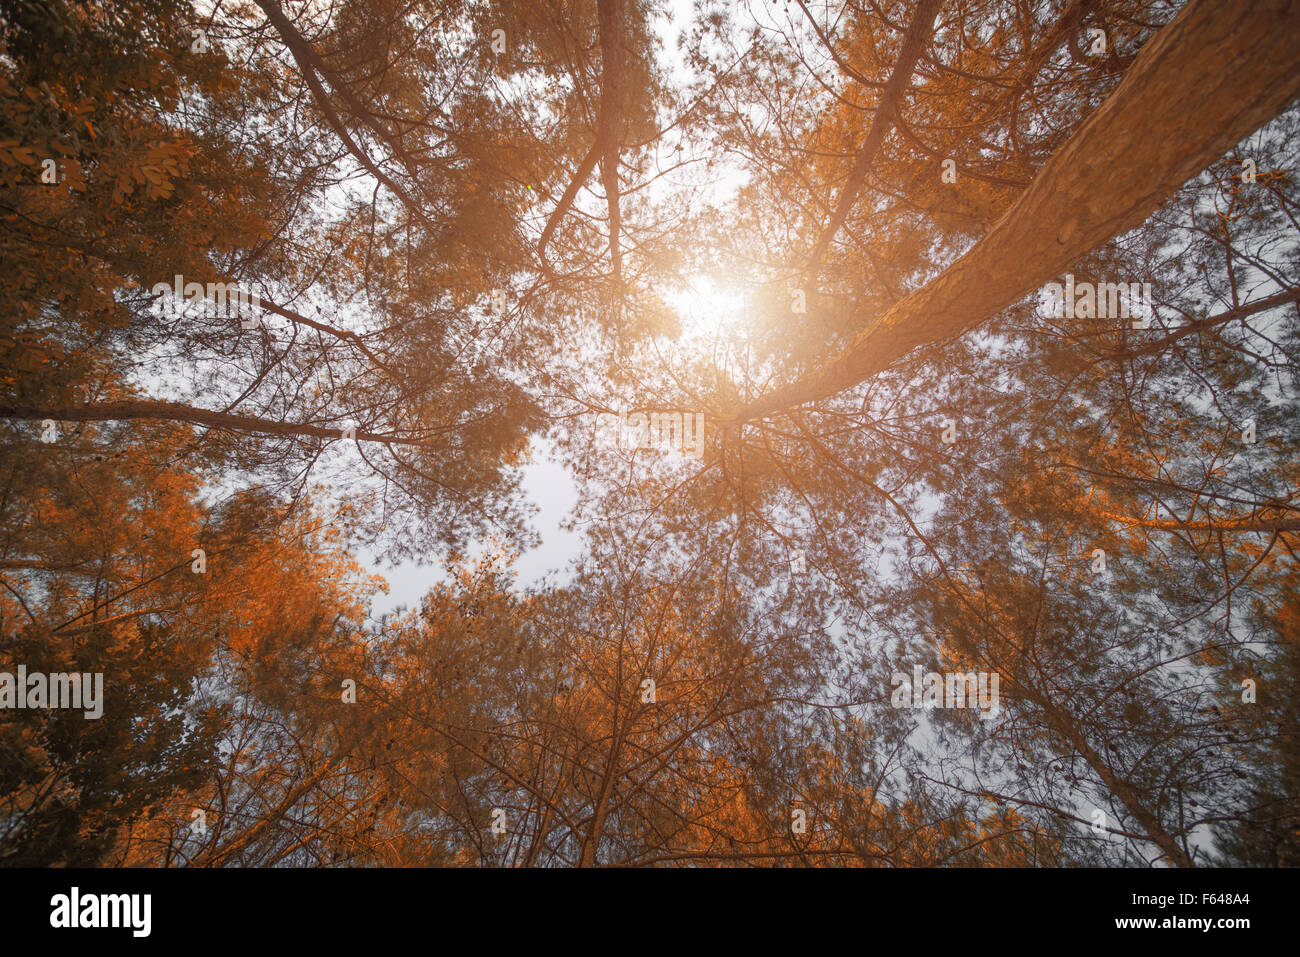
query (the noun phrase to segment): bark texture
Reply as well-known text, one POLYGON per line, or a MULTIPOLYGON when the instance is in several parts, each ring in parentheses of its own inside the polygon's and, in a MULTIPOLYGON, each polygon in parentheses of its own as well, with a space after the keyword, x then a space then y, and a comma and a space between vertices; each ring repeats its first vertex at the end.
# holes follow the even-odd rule
POLYGON ((1139 225, 1187 180, 1197 175, 1247 135, 1280 113, 1300 94, 1300 0, 1267 0, 1247 5, 1221 0, 1193 0, 1142 49, 1116 90, 1045 165, 1021 198, 967 254, 921 289, 903 298, 860 332, 841 354, 802 378, 741 408, 732 418, 738 423, 833 395, 883 371, 919 347, 947 341, 983 323, 1030 292, 1065 273, 1074 262, 1113 237, 1139 225))

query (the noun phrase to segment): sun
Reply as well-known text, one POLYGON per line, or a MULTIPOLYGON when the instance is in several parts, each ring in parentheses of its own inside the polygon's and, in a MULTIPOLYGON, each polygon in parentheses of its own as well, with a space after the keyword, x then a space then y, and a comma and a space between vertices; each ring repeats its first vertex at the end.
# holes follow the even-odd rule
POLYGON ((711 276, 700 274, 688 277, 684 286, 669 293, 665 298, 679 316, 683 339, 716 338, 735 334, 743 325, 746 319, 745 297, 739 290, 719 282, 711 276))

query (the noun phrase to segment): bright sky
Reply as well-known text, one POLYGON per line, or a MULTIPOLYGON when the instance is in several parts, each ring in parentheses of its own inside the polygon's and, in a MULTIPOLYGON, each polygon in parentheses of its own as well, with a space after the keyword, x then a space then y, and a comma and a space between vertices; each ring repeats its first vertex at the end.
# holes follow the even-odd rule
MULTIPOLYGON (((521 555, 514 566, 519 586, 537 585, 551 572, 558 584, 566 580, 565 568, 581 552, 581 534, 560 528, 578 502, 578 489, 564 467, 552 457, 546 441, 534 440, 533 462, 523 468, 522 488, 528 502, 539 509, 530 522, 543 544, 521 555)), ((666 297, 681 319, 683 345, 713 338, 734 336, 743 324, 745 305, 743 293, 710 276, 696 276, 682 289, 666 297)), ((390 568, 375 559, 373 553, 362 552, 359 557, 363 564, 382 575, 389 582, 390 594, 377 596, 372 613, 378 615, 391 612, 400 606, 417 607, 420 598, 434 585, 448 578, 443 563, 422 566, 410 561, 390 568)), ((683 85, 694 79, 679 53, 678 36, 689 27, 693 0, 669 0, 669 20, 660 21, 663 64, 671 76, 683 85)), ((724 203, 745 182, 744 170, 722 167, 711 184, 705 201, 724 203)), ((649 194, 672 190, 677 186, 671 176, 650 185, 649 194)), ((481 544, 470 550, 470 558, 480 553, 487 545, 481 544)))

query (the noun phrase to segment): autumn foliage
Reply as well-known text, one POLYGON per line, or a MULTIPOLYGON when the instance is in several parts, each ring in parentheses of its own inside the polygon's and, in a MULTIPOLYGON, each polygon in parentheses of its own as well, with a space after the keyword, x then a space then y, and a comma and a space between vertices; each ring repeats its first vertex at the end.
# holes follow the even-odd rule
POLYGON ((0 864, 12 866, 1294 866, 1300 862, 1300 223, 1299 6, 1097 0, 669 4, 655 0, 113 2, 4 0, 0 24, 0 672, 103 673, 104 716, 51 707, 0 707, 0 864), (541 463, 562 466, 576 490, 574 554, 556 552, 557 575, 519 581, 520 554, 562 540, 533 524, 524 479, 541 463), (1057 268, 1093 282, 1150 283, 1154 308, 1146 323, 1042 310, 1036 289, 1057 268), (706 447, 700 458, 602 441, 597 423, 628 412, 704 414, 706 447), (998 675, 996 708, 899 706, 898 675, 998 675), (393 610, 384 576, 395 563, 427 575, 422 596, 393 610), (256 293, 254 320, 214 309, 211 283, 256 293), (154 288, 177 277, 201 291, 165 309, 154 288), (1200 107, 1170 91, 1195 70, 1200 107))

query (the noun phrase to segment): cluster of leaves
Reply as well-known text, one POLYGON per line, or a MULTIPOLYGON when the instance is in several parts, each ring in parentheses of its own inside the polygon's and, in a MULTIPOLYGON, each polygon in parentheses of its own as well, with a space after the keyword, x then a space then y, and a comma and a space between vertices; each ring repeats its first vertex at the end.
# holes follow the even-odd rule
MULTIPOLYGON (((1288 110, 1173 193, 1149 220, 1088 252, 1071 267, 1080 279, 1152 283, 1153 324, 1054 317, 1023 301, 963 335, 941 333, 863 381, 756 415, 754 402, 846 366, 836 355, 892 308, 960 261, 1025 194, 1071 172, 1052 163, 1179 9, 1158 0, 698 4, 676 63, 661 42, 671 11, 652 0, 286 4, 257 0, 202 12, 183 0, 136 0, 108 5, 8 0, 0 15, 0 670, 105 673, 105 717, 37 709, 0 712, 0 863, 214 866, 338 864, 1029 866, 1174 863, 1295 864, 1297 851, 1297 535, 1300 531, 1296 146, 1300 113, 1288 110), (514 588, 509 556, 530 542, 519 472, 541 437, 576 477, 584 546, 567 583, 514 588), (593 442, 594 416, 621 408, 708 412, 706 455, 698 462, 593 442), (915 668, 1000 676, 1000 708, 920 713, 893 705, 894 676, 915 668), (354 557, 362 546, 390 558, 446 559, 450 575, 409 612, 370 618, 382 582, 354 557), (701 274, 739 291, 753 322, 701 348, 667 303, 701 274), (256 291, 261 320, 252 326, 201 301, 163 310, 154 288, 177 277, 256 291), (475 562, 459 556, 489 538, 502 544, 475 562)), ((1054 241, 1054 223, 1023 242, 1054 241)))

